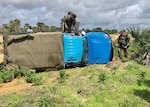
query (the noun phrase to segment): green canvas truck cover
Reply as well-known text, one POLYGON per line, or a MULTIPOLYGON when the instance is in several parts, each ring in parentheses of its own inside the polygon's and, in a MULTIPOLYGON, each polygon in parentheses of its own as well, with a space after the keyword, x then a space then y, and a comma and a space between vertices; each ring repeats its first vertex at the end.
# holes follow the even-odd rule
POLYGON ((38 32, 40 33, 27 34, 15 35, 10 35, 4 36, 4 63, 9 65, 10 64, 15 63, 13 64, 18 64, 25 67, 33 69, 48 68, 62 68, 64 67, 63 50, 63 41, 62 36, 63 36, 61 32, 42 33, 38 32))

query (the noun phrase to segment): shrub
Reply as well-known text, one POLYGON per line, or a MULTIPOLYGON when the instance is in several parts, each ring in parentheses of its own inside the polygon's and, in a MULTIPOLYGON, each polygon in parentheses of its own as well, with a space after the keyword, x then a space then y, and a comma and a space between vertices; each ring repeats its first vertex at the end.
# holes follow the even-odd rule
POLYGON ((12 81, 14 78, 14 72, 12 71, 6 70, 8 71, 4 71, 2 74, 2 78, 4 83, 12 81))
POLYGON ((66 76, 66 72, 64 70, 60 70, 59 72, 60 80, 61 83, 65 82, 66 76))
POLYGON ((150 48, 150 36, 149 38, 150 33, 150 29, 142 29, 133 27, 133 28, 128 29, 128 31, 132 36, 135 40, 136 41, 132 43, 135 43, 133 44, 135 49, 136 49, 134 54, 132 55, 132 59, 136 60, 137 62, 141 63, 144 57, 143 55, 144 55, 149 52, 150 48))
POLYGON ((0 72, 0 84, 3 83, 2 74, 2 72, 0 72))
POLYGON ((100 73, 99 76, 99 81, 97 82, 104 82, 106 79, 106 74, 104 73, 100 73))
POLYGON ((26 77, 27 84, 28 83, 34 83, 34 85, 41 85, 42 83, 42 78, 41 77, 37 77, 35 73, 30 71, 26 71, 26 75, 25 73, 26 77))

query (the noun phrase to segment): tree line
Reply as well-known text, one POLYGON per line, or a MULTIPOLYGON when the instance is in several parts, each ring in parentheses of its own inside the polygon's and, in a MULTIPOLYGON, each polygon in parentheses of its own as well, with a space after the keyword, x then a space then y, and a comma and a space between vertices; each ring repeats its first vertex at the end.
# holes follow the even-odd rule
MULTIPOLYGON (((21 26, 21 21, 18 19, 13 19, 15 20, 10 20, 8 24, 3 24, 0 28, 0 33, 2 34, 17 33, 25 33, 30 25, 29 23, 25 23, 22 29, 21 26)), ((47 25, 43 22, 37 22, 36 26, 32 26, 33 31, 36 32, 61 32, 63 31, 61 25, 60 27, 54 26, 49 26, 47 25)), ((118 30, 114 29, 110 30, 111 29, 104 29, 104 30, 100 27, 96 27, 98 28, 89 29, 85 29, 86 32, 98 32, 103 31, 107 33, 112 34, 118 33, 118 30)))

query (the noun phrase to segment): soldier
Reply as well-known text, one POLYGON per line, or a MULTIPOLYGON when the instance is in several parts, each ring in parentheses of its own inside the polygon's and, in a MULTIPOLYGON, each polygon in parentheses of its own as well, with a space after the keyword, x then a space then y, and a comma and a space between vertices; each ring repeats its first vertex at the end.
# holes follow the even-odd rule
POLYGON ((28 29, 27 28, 27 33, 33 33, 32 27, 30 25, 28 29))
POLYGON ((124 28, 121 32, 120 36, 117 38, 117 40, 119 47, 118 45, 119 50, 118 48, 118 54, 120 58, 121 59, 122 59, 121 55, 122 49, 124 51, 124 55, 127 59, 128 55, 128 54, 127 50, 129 46, 129 43, 130 39, 128 35, 127 36, 126 32, 124 28))
POLYGON ((68 31, 66 32, 71 33, 71 30, 72 26, 75 26, 76 20, 76 14, 72 13, 73 12, 68 12, 68 15, 66 16, 62 19, 64 30, 64 32, 68 31))

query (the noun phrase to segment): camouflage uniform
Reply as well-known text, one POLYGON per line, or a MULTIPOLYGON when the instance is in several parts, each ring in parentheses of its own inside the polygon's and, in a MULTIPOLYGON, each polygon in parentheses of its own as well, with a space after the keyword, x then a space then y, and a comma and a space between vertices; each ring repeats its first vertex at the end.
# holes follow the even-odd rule
POLYGON ((122 59, 121 55, 122 49, 124 52, 124 56, 127 57, 128 57, 128 53, 127 50, 129 46, 129 43, 130 39, 128 35, 126 34, 124 33, 126 32, 122 33, 118 38, 117 40, 119 47, 118 45, 119 50, 118 48, 118 54, 120 58, 121 59, 122 59))
POLYGON ((68 15, 63 18, 62 21, 64 24, 63 23, 64 28, 64 32, 68 31, 66 32, 71 33, 71 27, 75 25, 75 23, 76 19, 75 21, 76 15, 74 13, 70 12, 68 12, 68 15))

